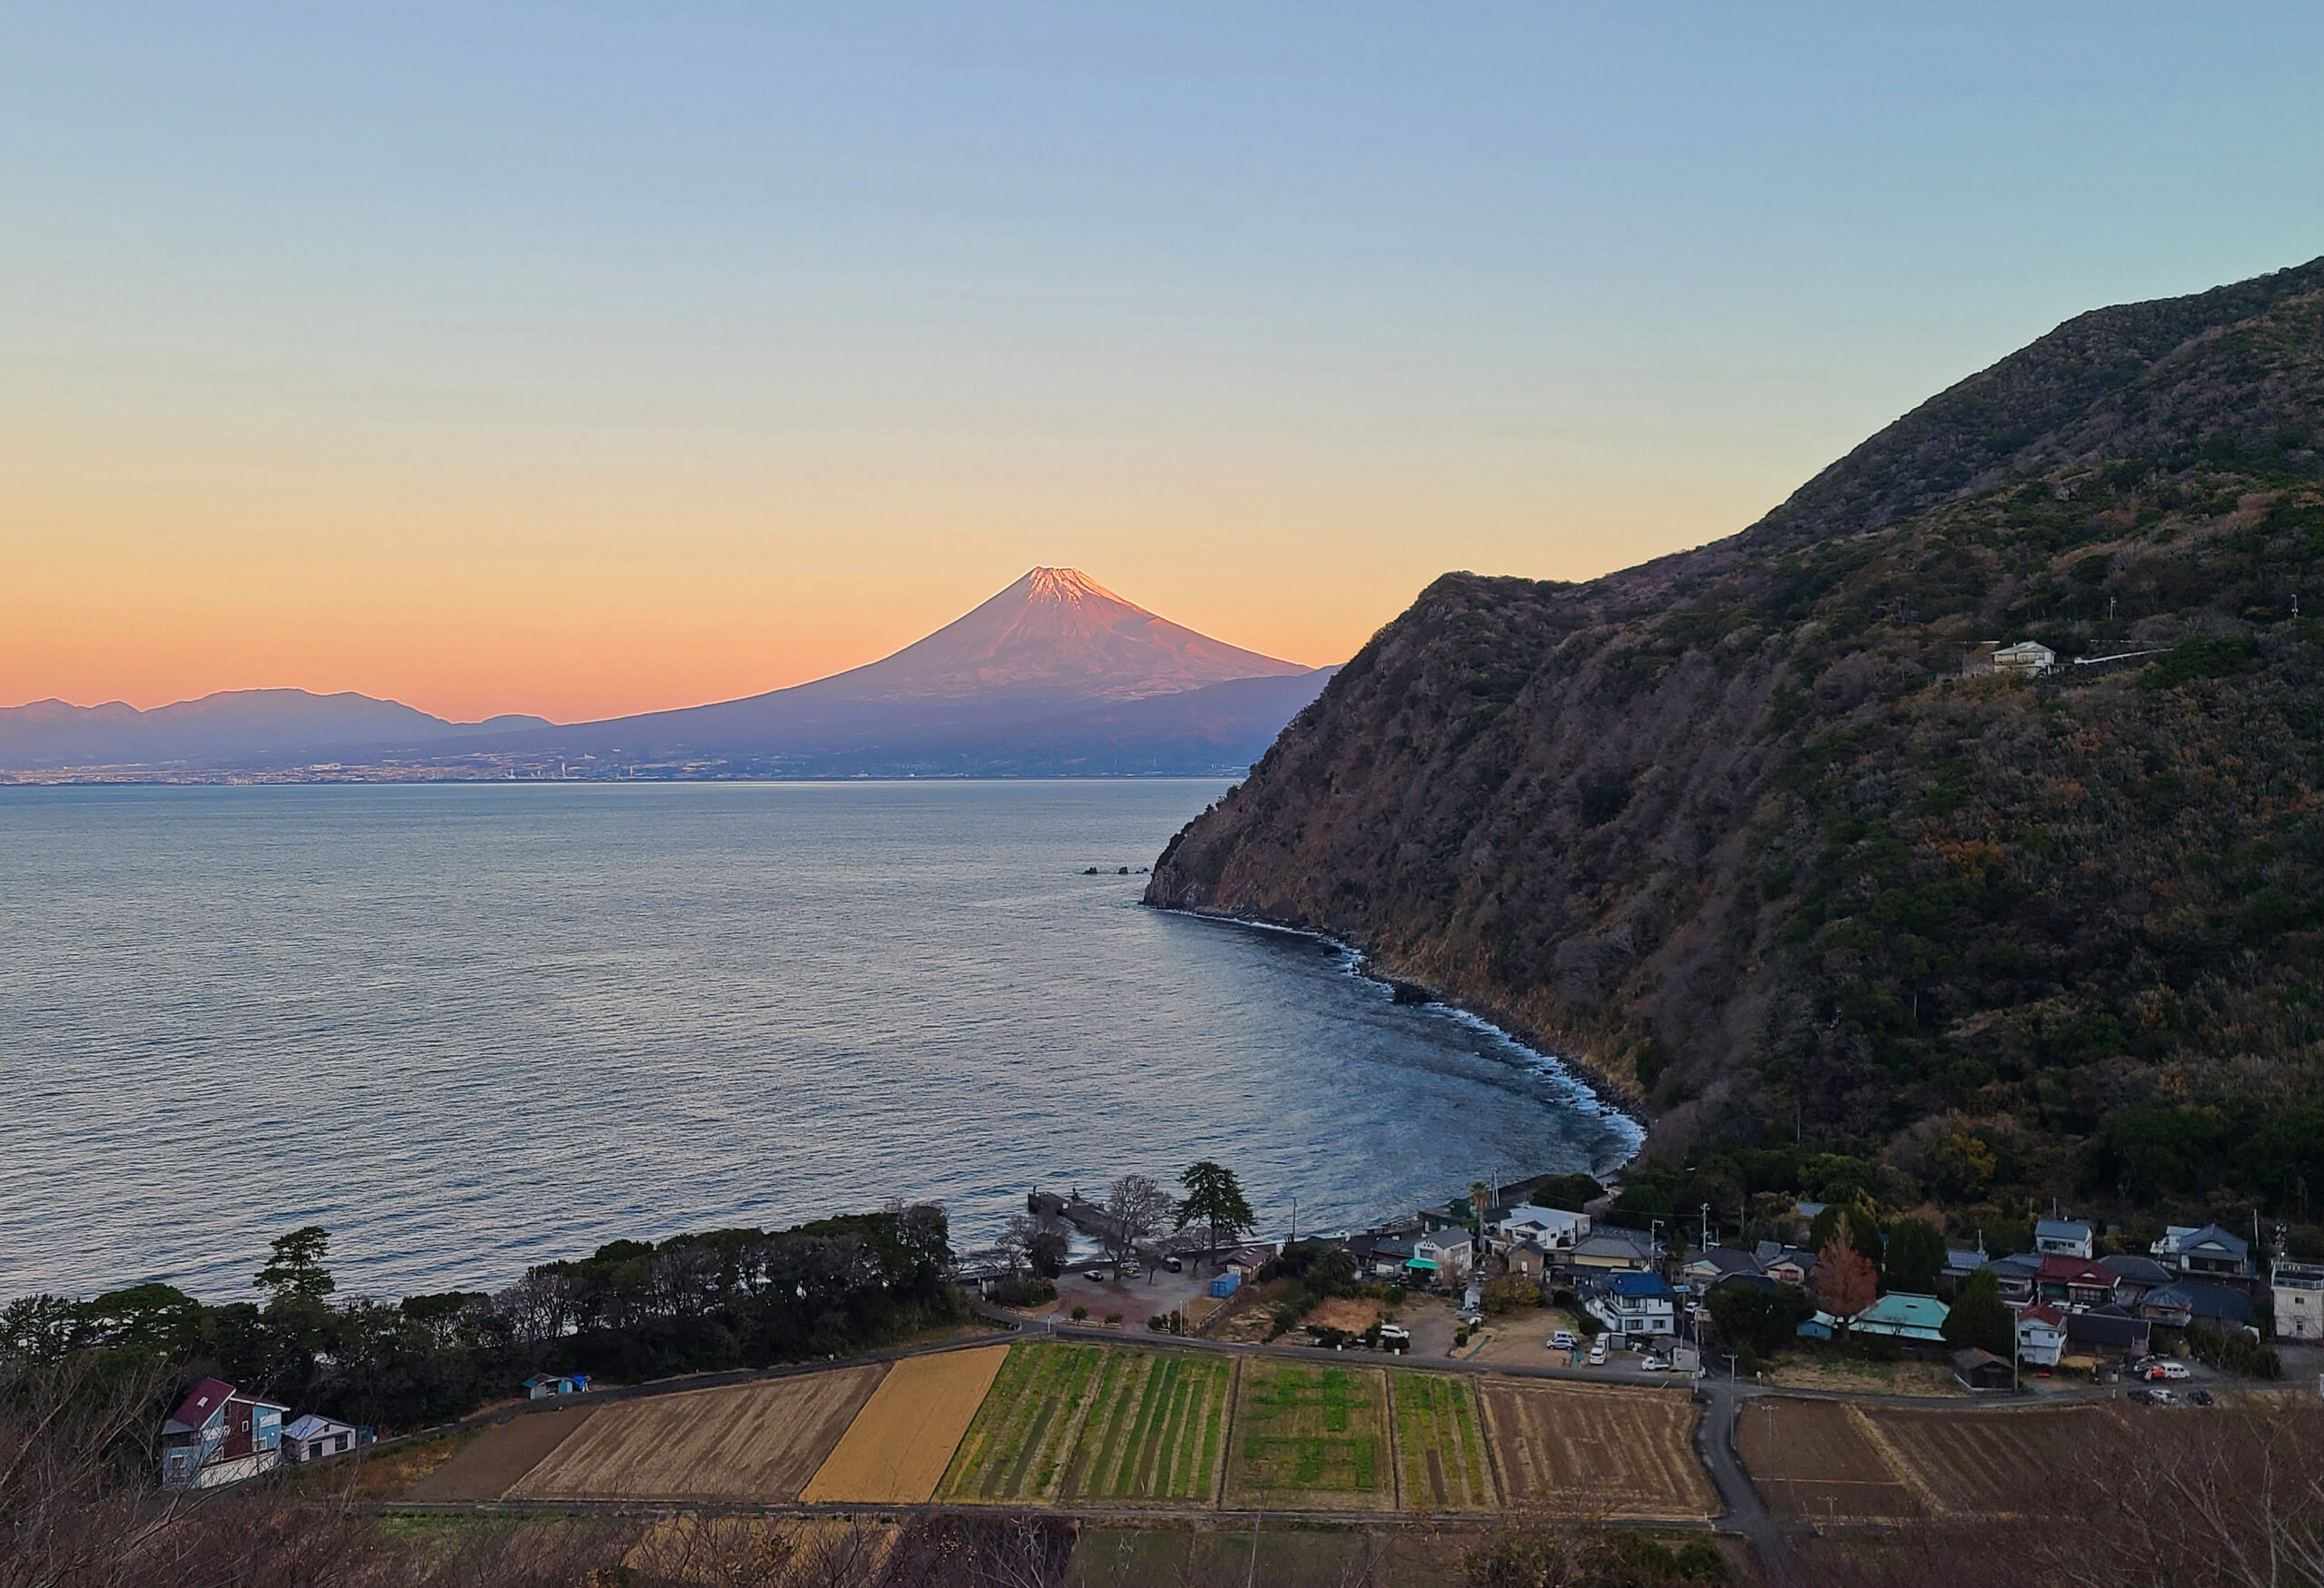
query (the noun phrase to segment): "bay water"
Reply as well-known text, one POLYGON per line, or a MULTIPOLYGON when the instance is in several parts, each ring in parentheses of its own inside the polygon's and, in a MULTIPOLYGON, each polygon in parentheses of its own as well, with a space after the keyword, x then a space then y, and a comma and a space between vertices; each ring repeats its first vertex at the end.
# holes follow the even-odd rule
POLYGON ((503 1286, 532 1263, 694 1228, 784 1225, 898 1198, 942 1200, 962 1247, 988 1238, 1031 1188, 1092 1191, 1128 1170, 1170 1183, 1190 1160, 1214 1158, 1239 1173, 1269 1233, 1338 1230, 1456 1194, 1481 1175, 1610 1168, 1634 1149, 1639 1131, 1552 1062, 1455 1011, 1399 1003, 1315 939, 1142 909, 1138 869, 1226 785, 1206 781, 805 784, 585 784, 0 789, 0 1301, 39 1289, 77 1295, 160 1277, 212 1301, 246 1297, 271 1238, 307 1223, 328 1227, 342 1296, 503 1286))

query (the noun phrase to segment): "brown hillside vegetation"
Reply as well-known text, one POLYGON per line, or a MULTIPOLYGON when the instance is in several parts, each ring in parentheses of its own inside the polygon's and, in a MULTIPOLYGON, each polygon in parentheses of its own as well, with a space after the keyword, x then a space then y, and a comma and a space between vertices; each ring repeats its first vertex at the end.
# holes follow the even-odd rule
POLYGON ((2089 313, 1899 419, 1741 536, 1581 585, 1447 575, 1364 647, 1239 786, 1171 843, 1147 901, 1322 930, 1631 1086, 1657 1110, 1656 1152, 1709 1171, 1681 1202, 1774 1190, 1984 1207, 1988 1226, 2034 1196, 2082 1193, 2132 1206, 2255 1200, 2298 1221, 2324 1212, 2324 261, 2211 293, 2089 313), (2040 681, 1960 676, 1973 644, 2023 637, 2072 658, 2155 654, 2040 681))

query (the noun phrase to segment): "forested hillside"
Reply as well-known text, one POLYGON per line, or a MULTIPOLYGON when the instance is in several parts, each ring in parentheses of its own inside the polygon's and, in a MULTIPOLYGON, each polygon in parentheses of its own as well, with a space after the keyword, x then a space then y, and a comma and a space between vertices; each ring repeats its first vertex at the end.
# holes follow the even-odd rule
POLYGON ((2324 261, 2211 293, 2085 314, 1893 424, 1736 538, 1581 585, 1446 575, 1360 652, 1238 788, 1170 843, 1147 901, 1320 929, 1632 1087, 1656 1118, 1652 1152, 1703 1170, 1684 1198, 1870 1190, 1900 1206, 1924 1197, 2004 1224, 2053 1194, 2138 1214, 2257 1206, 2302 1223, 2324 1216, 2324 261), (2070 658, 2154 653, 2039 679, 1961 676, 1975 642, 2028 637, 2070 658))

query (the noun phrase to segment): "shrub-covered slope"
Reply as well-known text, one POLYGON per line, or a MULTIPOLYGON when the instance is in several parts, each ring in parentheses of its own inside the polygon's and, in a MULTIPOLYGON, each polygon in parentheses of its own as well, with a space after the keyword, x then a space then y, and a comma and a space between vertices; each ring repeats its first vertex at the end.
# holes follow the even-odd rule
POLYGON ((2303 1219, 2323 1197, 2324 744, 2324 261, 2211 293, 2085 314, 1892 424, 1738 537, 1581 585, 1446 575, 1361 651, 1236 790, 1171 843, 1147 901, 1320 929, 1355 941, 1386 966, 1586 1059, 1649 1103, 1663 1155, 1722 1156, 1754 1189, 1820 1189, 1809 1166, 1965 1207, 2078 1190, 2121 1205, 2254 1198, 2303 1219), (2031 637, 2069 658, 2160 653, 2040 681, 1960 676, 1973 643, 2031 637))

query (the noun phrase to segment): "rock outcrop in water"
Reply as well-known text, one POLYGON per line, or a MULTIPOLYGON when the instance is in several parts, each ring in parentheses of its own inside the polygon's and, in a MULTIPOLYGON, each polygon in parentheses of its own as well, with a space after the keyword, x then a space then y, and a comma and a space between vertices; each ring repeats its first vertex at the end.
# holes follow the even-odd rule
POLYGON ((2324 1191, 2324 261, 2215 291, 2088 313, 1905 415, 1735 538, 1581 585, 1448 574, 1360 652, 1232 794, 1176 837, 1157 866, 1147 902, 1320 930, 1618 1078, 1658 1110, 1658 1150, 1762 1145, 1789 1161, 1820 1150, 1958 1203, 2075 1188, 2134 1202, 2233 1194, 2280 1206, 2324 1191), (2063 666, 2049 676, 1961 676, 1980 641, 2023 639, 2053 649, 2063 666))

